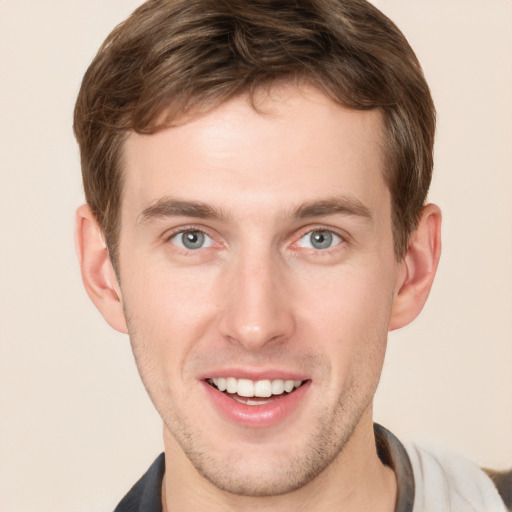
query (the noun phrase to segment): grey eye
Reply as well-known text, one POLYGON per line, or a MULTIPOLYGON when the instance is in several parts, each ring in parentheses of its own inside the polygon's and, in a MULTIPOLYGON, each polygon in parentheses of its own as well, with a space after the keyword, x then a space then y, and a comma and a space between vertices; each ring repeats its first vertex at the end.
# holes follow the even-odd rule
POLYGON ((342 240, 340 237, 331 231, 327 230, 314 230, 307 233, 301 238, 299 242, 299 246, 307 248, 312 248, 317 250, 321 250, 328 249, 334 246, 339 244, 342 240))
POLYGON ((189 250, 196 250, 212 246, 213 242, 212 238, 203 232, 198 230, 191 231, 184 231, 180 232, 173 236, 170 240, 173 244, 181 248, 189 250))

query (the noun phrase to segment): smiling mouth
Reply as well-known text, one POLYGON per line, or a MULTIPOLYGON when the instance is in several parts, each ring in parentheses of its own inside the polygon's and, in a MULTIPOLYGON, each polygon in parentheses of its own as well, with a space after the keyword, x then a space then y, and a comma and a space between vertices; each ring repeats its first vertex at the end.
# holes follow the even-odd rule
POLYGON ((307 381, 297 380, 285 380, 279 379, 254 381, 247 379, 238 379, 231 377, 225 378, 210 378, 206 380, 209 385, 222 392, 230 398, 240 403, 248 405, 265 405, 279 398, 279 397, 288 395, 303 385, 307 381))

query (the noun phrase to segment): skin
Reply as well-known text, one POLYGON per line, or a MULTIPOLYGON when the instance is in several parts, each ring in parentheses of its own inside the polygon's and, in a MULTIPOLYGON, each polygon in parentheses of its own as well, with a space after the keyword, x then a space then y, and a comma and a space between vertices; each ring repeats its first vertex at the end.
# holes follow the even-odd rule
POLYGON ((205 115, 150 136, 130 134, 124 147, 125 180, 122 204, 118 280, 113 270, 99 228, 86 205, 77 214, 77 243, 86 290, 111 326, 129 333, 139 372, 152 400, 163 419, 166 460, 164 502, 170 510, 349 510, 394 510, 396 484, 393 473, 377 457, 372 427, 372 402, 383 363, 388 331, 409 323, 420 311, 430 290, 440 252, 440 211, 433 205, 426 206, 405 258, 397 262, 393 248, 390 195, 383 179, 382 128, 378 111, 351 111, 335 104, 315 89, 287 85, 257 96, 258 112, 241 96, 205 115), (250 373, 265 372, 300 374, 309 386, 296 407, 278 424, 261 428, 242 426, 229 420, 216 409, 205 391, 205 378, 228 368, 250 373), (206 243, 195 250, 183 247, 181 234, 186 230, 206 234, 206 243), (313 247, 311 234, 333 233, 332 243, 325 248, 313 247))

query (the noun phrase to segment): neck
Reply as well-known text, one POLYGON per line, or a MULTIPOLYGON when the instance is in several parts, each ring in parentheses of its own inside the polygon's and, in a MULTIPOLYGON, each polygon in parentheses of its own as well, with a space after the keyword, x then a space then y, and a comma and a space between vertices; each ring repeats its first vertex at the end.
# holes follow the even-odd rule
POLYGON ((217 488, 197 472, 169 432, 165 430, 166 471, 163 484, 163 512, 181 511, 190 512, 208 510, 212 512, 240 511, 263 512, 319 512, 329 510, 342 510, 346 512, 361 512, 371 510, 377 512, 394 512, 397 490, 396 478, 392 470, 381 462, 377 454, 370 411, 361 420, 346 445, 330 465, 320 474, 306 485, 292 492, 276 496, 242 496, 229 493, 217 488))

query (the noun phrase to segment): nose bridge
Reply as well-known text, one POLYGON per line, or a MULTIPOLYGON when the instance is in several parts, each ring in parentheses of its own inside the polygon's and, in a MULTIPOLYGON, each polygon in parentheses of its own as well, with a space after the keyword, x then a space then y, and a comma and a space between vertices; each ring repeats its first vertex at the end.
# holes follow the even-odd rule
POLYGON ((287 299, 285 266, 278 256, 270 248, 248 249, 240 252, 233 262, 230 270, 223 322, 224 335, 244 346, 249 350, 257 350, 269 342, 288 338, 292 333, 294 327, 293 314, 287 299))

